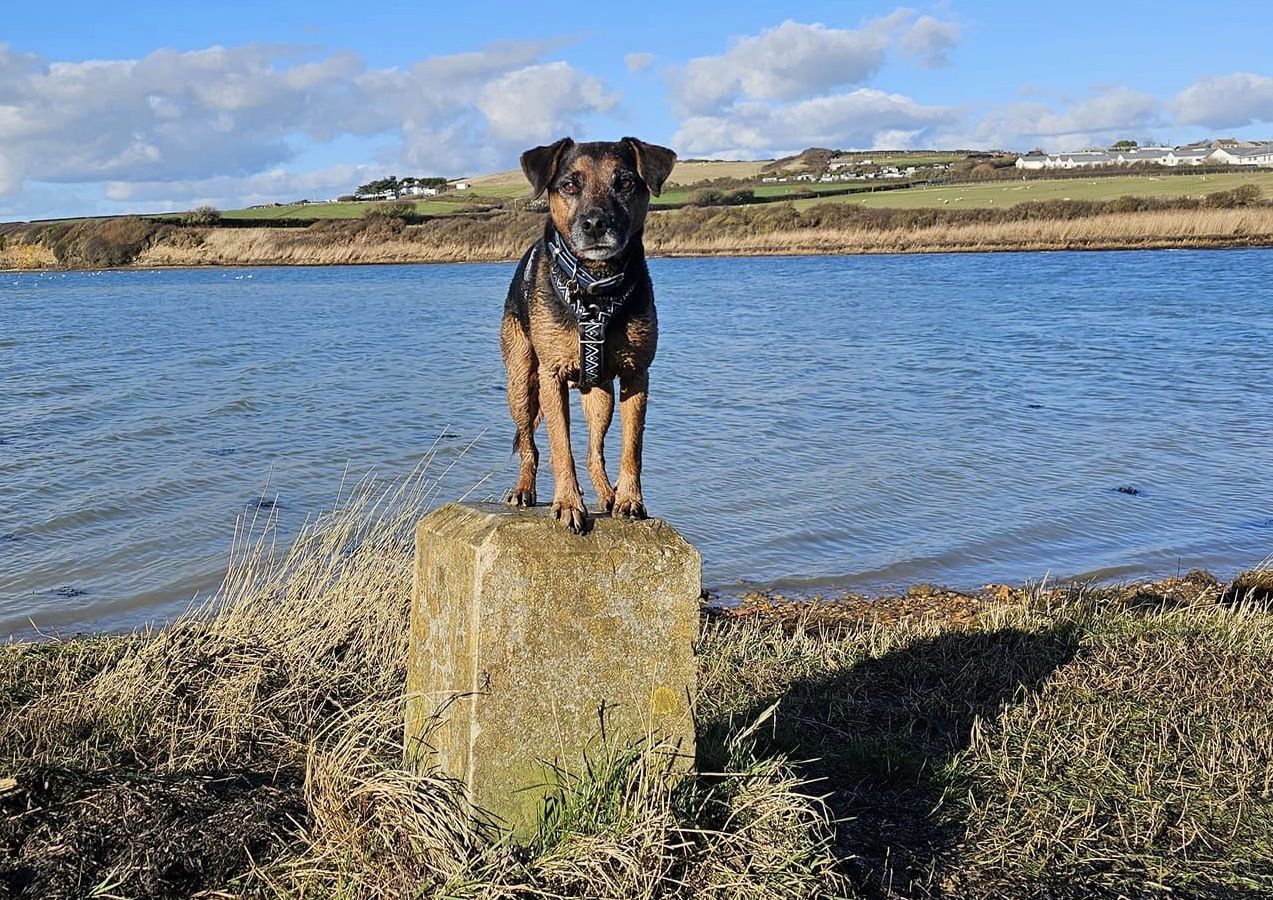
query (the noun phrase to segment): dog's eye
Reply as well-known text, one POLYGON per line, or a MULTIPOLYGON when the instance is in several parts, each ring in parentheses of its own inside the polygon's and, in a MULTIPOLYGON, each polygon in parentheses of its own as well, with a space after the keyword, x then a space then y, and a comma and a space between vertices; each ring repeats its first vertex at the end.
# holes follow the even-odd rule
POLYGON ((563 182, 560 189, 564 193, 571 195, 577 195, 580 191, 580 185, 574 179, 563 182))
POLYGON ((635 188, 635 180, 629 175, 620 175, 616 180, 616 189, 622 192, 628 192, 635 188))

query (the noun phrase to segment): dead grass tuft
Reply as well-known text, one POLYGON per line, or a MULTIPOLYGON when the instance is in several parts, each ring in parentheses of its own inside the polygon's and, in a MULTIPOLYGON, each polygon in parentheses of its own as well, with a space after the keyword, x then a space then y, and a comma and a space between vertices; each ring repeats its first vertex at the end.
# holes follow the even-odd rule
POLYGON ((243 523, 224 584, 213 599, 166 627, 122 636, 0 647, 0 847, 0 888, 13 895, 80 896, 93 890, 127 897, 169 897, 213 889, 258 896, 420 897, 811 897, 838 883, 826 811, 781 757, 744 758, 738 749, 725 773, 700 780, 674 777, 660 747, 635 748, 600 759, 586 777, 570 779, 535 844, 523 849, 493 841, 490 830, 474 824, 457 787, 439 774, 403 769, 402 708, 414 525, 437 496, 441 483, 427 465, 400 485, 385 487, 367 478, 343 496, 333 511, 310 522, 286 550, 273 544, 271 519, 243 523))
POLYGON ((1273 607, 1273 562, 1267 561, 1260 566, 1239 574, 1225 592, 1224 601, 1230 603, 1248 603, 1268 608, 1273 607))

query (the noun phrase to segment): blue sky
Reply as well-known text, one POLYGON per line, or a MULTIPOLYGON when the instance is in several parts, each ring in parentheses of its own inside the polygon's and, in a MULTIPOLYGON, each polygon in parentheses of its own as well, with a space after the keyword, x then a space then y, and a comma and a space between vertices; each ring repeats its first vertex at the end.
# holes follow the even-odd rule
POLYGON ((671 146, 684 157, 763 158, 817 145, 844 148, 921 146, 1071 149, 1125 137, 1176 143, 1213 135, 1273 136, 1273 3, 1252 2, 1200 8, 1197 3, 1070 2, 1047 13, 1043 4, 998 2, 919 4, 806 2, 781 6, 717 2, 566 5, 474 2, 457 4, 289 2, 182 5, 146 2, 103 4, 70 0, 57 4, 23 4, 7 12, 0 36, 0 217, 15 218, 170 209, 332 196, 381 173, 457 175, 512 168, 520 150, 568 132, 581 139, 633 135, 671 146))

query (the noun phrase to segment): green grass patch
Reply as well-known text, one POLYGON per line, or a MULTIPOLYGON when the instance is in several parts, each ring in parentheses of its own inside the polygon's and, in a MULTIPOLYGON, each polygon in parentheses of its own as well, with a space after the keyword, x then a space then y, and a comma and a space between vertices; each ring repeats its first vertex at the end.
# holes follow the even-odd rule
POLYGON ((1197 197, 1250 184, 1259 186, 1268 194, 1273 192, 1273 171, 1261 171, 1198 175, 1136 175, 1103 177, 973 182, 950 185, 920 186, 899 190, 793 201, 799 210, 821 202, 851 203, 870 208, 982 208, 1008 206, 1030 201, 1065 200, 1110 200, 1125 196, 1161 198, 1197 197))
MULTIPOLYGON (((312 219, 319 220, 360 218, 367 210, 377 207, 380 202, 337 202, 333 203, 293 204, 227 211, 221 214, 223 219, 258 220, 289 219, 312 219)), ((427 201, 413 201, 417 215, 445 215, 463 209, 459 204, 431 200, 427 201)))
POLYGON ((899 167, 948 164, 962 160, 966 158, 966 154, 960 153, 938 153, 926 154, 906 153, 894 154, 882 153, 860 152, 852 155, 855 160, 869 160, 873 166, 895 166, 899 167))

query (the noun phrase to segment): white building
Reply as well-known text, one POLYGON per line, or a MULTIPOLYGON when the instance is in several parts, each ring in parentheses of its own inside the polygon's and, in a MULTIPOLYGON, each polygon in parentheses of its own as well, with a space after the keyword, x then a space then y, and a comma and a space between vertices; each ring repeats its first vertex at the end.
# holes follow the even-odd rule
POLYGON ((1127 150, 1121 150, 1114 154, 1116 164, 1126 165, 1149 164, 1164 165, 1173 148, 1161 147, 1147 147, 1127 150))
POLYGON ((1170 152, 1164 164, 1171 167, 1180 166, 1200 165, 1211 160, 1214 152, 1211 148, 1177 148, 1170 152))
POLYGON ((1094 167, 1156 165, 1168 167, 1195 166, 1206 164, 1273 167, 1273 142, 1258 143, 1223 140, 1174 148, 1150 147, 1125 150, 1088 150, 1077 152, 1052 154, 1032 153, 1019 157, 1014 165, 1020 170, 1067 169, 1094 167))
POLYGON ((1117 159, 1107 151, 1083 151, 1079 152, 1058 154, 1055 158, 1055 164, 1046 167, 1068 169, 1088 167, 1107 166, 1115 164, 1117 159))
POLYGON ((1231 165, 1248 166, 1273 167, 1273 142, 1247 147, 1231 148, 1219 148, 1213 151, 1212 158, 1219 162, 1231 165))

